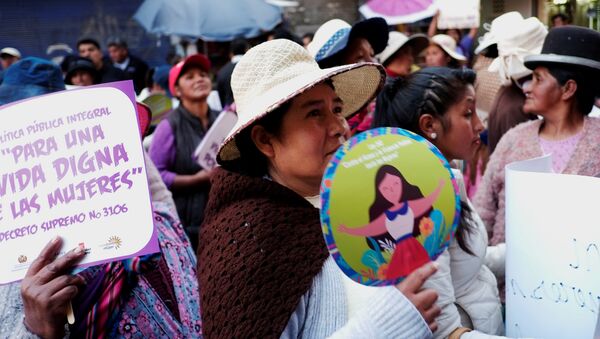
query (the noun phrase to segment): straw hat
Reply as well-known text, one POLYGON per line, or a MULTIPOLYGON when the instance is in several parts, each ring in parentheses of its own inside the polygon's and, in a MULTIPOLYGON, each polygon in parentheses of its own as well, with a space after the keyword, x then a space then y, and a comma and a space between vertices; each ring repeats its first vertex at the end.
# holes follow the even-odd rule
POLYGON ((441 48, 452 58, 459 61, 466 61, 465 57, 456 51, 457 46, 456 42, 453 38, 448 35, 444 34, 440 34, 432 36, 430 42, 437 45, 441 48))
POLYGON ((484 24, 484 28, 488 29, 488 32, 484 34, 484 36, 480 38, 478 46, 473 53, 478 54, 487 48, 498 43, 498 39, 504 34, 509 36, 515 34, 515 31, 519 30, 520 26, 519 25, 524 19, 520 13, 516 11, 512 11, 501 15, 496 18, 489 24, 484 24))
POLYGON ((413 53, 415 56, 419 54, 428 46, 429 40, 427 36, 423 34, 414 34, 409 37, 402 33, 395 31, 391 31, 389 34, 388 42, 387 46, 384 51, 377 56, 378 60, 383 64, 398 51, 405 45, 410 44, 413 48, 413 53))
POLYGON ((368 40, 376 55, 380 53, 386 48, 388 40, 388 27, 386 21, 382 18, 376 17, 360 21, 351 26, 346 22, 340 19, 333 19, 321 25, 315 33, 313 39, 307 48, 311 55, 319 64, 343 51, 353 37, 363 37, 368 40))
POLYGON ((535 17, 530 17, 519 22, 515 20, 507 20, 502 22, 498 29, 501 33, 497 35, 498 56, 490 65, 488 69, 489 71, 498 73, 504 85, 509 85, 512 79, 517 80, 531 74, 531 71, 525 67, 524 63, 525 57, 540 53, 545 38, 548 32, 545 26, 535 17))
POLYGON ((364 63, 347 65, 325 69, 321 69, 311 55, 299 45, 286 39, 276 39, 261 44, 249 50, 235 66, 231 79, 231 86, 237 107, 238 119, 235 125, 221 146, 217 158, 219 162, 236 160, 240 155, 234 137, 250 125, 289 100, 327 79, 331 79, 337 94, 344 102, 343 115, 347 117, 362 109, 374 98, 383 85, 385 73, 381 65, 373 63, 364 63))
POLYGON ((575 26, 554 27, 548 34, 544 41, 543 46, 539 55, 532 55, 525 58, 525 66, 532 69, 541 64, 562 64, 582 66, 592 71, 600 71, 600 33, 591 29, 575 26))

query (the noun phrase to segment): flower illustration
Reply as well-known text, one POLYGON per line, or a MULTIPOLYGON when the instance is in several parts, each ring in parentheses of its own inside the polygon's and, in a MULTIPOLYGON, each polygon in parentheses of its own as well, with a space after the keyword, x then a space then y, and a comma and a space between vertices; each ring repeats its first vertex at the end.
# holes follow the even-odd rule
POLYGON ((389 239, 382 239, 384 240, 379 240, 379 244, 383 250, 392 254, 396 247, 396 243, 393 241, 389 239))
POLYGON ((387 278, 387 273, 389 265, 387 264, 383 264, 381 265, 380 265, 377 271, 377 278, 383 280, 387 278))
POLYGON ((430 217, 424 217, 426 218, 422 218, 419 224, 419 229, 422 235, 425 237, 429 236, 433 232, 434 224, 430 217))

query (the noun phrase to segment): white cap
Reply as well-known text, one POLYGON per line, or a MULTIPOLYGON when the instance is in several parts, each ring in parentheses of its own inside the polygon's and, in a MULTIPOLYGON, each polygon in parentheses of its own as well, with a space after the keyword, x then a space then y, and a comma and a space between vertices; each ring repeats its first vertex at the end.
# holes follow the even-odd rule
POLYGON ((10 47, 6 47, 0 50, 0 55, 2 54, 6 54, 19 58, 21 58, 21 54, 17 49, 10 47))

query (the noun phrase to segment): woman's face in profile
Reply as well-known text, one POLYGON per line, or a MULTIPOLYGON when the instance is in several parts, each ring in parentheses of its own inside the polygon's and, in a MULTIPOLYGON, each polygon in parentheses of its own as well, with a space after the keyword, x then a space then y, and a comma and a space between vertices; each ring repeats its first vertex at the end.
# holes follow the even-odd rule
POLYGON ((268 155, 271 170, 275 171, 276 177, 286 182, 297 182, 318 190, 320 186, 322 176, 332 155, 345 140, 344 135, 348 128, 346 121, 342 114, 343 108, 343 103, 336 93, 329 85, 321 83, 294 98, 290 108, 284 115, 279 132, 276 136, 271 136, 272 155, 268 155))
POLYGON ((538 66, 534 71, 531 80, 524 83, 523 86, 523 92, 525 95, 525 102, 523 106, 523 111, 526 113, 534 113, 542 116, 546 113, 559 102, 561 95, 561 87, 556 79, 551 74, 546 67, 538 66))
POLYGON ((460 100, 449 108, 444 114, 447 126, 437 139, 429 140, 436 145, 448 160, 459 159, 469 161, 474 155, 481 142, 479 134, 483 131, 484 127, 476 112, 475 105, 475 93, 473 85, 468 84, 466 88, 465 92, 460 100))

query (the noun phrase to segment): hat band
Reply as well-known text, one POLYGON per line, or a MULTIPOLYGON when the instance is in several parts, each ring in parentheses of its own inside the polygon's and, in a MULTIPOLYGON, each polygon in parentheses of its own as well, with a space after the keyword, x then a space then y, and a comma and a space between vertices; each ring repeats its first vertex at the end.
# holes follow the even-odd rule
POLYGON ((315 57, 315 60, 319 61, 327 54, 331 47, 335 45, 340 39, 348 34, 349 34, 351 28, 343 28, 339 30, 330 38, 327 41, 319 50, 315 57))
POLYGON ((526 65, 532 63, 559 63, 576 65, 589 67, 600 71, 600 62, 593 60, 585 58, 575 56, 571 56, 555 54, 539 54, 541 55, 530 56, 525 59, 526 65))

